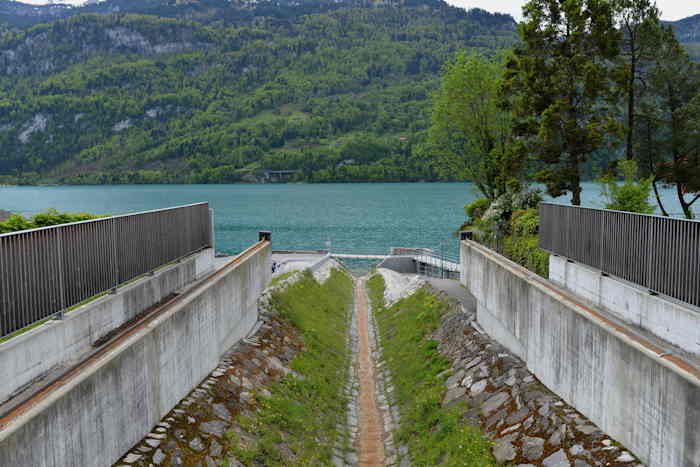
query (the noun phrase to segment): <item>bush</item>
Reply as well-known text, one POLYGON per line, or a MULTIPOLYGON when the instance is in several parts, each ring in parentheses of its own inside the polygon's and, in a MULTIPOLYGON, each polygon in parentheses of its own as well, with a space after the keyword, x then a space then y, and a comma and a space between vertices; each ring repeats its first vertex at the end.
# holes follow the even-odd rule
POLYGON ((655 210, 655 206, 648 201, 652 191, 652 178, 644 178, 638 179, 637 173, 638 171, 637 164, 634 160, 618 161, 616 172, 603 177, 599 181, 603 188, 602 195, 607 201, 605 208, 607 209, 646 214, 652 214, 655 210), (618 175, 622 175, 624 179, 624 183, 620 185, 617 181, 618 175))
POLYGON ((481 218, 488 208, 490 204, 490 200, 486 198, 480 198, 471 203, 464 206, 465 211, 467 216, 472 220, 476 220, 481 218))
POLYGON ((4 222, 0 222, 0 233, 6 233, 68 223, 89 220, 99 218, 105 216, 97 216, 85 213, 61 213, 54 209, 39 213, 28 219, 20 215, 16 214, 12 216, 4 222))
POLYGON ((539 239, 537 235, 530 235, 524 236, 512 235, 504 239, 503 247, 505 256, 544 278, 548 278, 549 266, 549 253, 539 248, 539 239))
POLYGON ((514 235, 525 236, 538 234, 539 230, 539 216, 537 210, 532 208, 530 209, 516 211, 513 215, 511 222, 511 230, 514 235))

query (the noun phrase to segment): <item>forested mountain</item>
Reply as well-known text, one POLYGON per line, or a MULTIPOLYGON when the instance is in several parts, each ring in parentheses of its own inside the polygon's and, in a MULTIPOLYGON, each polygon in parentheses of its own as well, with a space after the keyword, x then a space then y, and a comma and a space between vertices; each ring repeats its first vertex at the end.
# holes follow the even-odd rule
POLYGON ((674 30, 679 41, 683 44, 695 61, 700 61, 700 14, 698 14, 672 23, 674 30))
POLYGON ((283 1, 278 8, 264 2, 232 3, 225 0, 155 1, 112 0, 95 5, 58 11, 65 18, 27 28, 5 27, 0 44, 0 183, 236 182, 261 180, 266 170, 295 170, 290 179, 318 181, 341 180, 431 180, 437 177, 429 158, 422 157, 421 146, 429 120, 430 93, 438 87, 441 67, 459 50, 472 48, 490 53, 517 40, 514 21, 509 16, 457 9, 437 0, 410 0, 392 5, 387 2, 283 1), (92 8, 109 8, 141 5, 143 14, 156 12, 161 16, 116 13, 71 15, 92 8))

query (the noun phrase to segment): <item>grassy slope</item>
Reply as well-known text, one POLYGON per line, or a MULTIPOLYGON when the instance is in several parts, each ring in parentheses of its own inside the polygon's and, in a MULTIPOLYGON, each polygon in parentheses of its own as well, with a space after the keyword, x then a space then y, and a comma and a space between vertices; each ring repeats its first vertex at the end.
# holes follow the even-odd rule
POLYGON ((260 407, 253 418, 239 417, 237 422, 257 439, 256 443, 236 448, 230 453, 237 459, 247 465, 281 466, 286 465, 330 465, 333 449, 340 435, 335 426, 344 421, 347 401, 343 393, 350 356, 346 336, 352 304, 353 286, 351 278, 335 269, 330 278, 321 286, 310 273, 305 273, 302 279, 274 297, 274 307, 297 328, 304 341, 305 349, 292 360, 292 367, 302 378, 289 375, 269 388, 272 395, 268 398, 258 396, 260 407), (295 459, 290 461, 290 448, 295 459))
POLYGON ((368 281, 369 292, 374 308, 382 341, 383 356, 390 368, 397 402, 400 406, 402 419, 397 441, 408 446, 414 466, 432 466, 436 465, 485 467, 496 465, 491 455, 490 444, 478 428, 472 427, 462 421, 462 414, 467 408, 464 402, 445 409, 441 404, 445 391, 445 379, 451 364, 438 351, 436 342, 429 337, 439 325, 441 316, 448 311, 449 305, 424 289, 388 308, 376 306, 383 303, 384 289, 384 279, 378 273, 368 281))

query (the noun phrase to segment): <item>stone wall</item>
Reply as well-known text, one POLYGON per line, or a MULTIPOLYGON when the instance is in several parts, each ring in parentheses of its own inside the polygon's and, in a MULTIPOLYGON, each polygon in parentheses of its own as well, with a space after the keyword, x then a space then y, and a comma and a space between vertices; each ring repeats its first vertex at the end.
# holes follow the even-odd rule
POLYGON ((433 338, 440 342, 439 351, 452 362, 452 373, 446 381, 447 389, 443 404, 448 407, 463 399, 470 408, 463 417, 466 421, 483 429, 488 437, 494 441, 493 454, 499 464, 526 466, 584 467, 589 466, 638 466, 639 462, 632 454, 602 431, 584 416, 549 390, 529 372, 524 362, 482 332, 474 325, 475 311, 450 312, 443 319, 433 338))
POLYGON ((525 362, 528 368, 545 386, 565 400, 604 431, 630 449, 640 460, 651 466, 676 467, 697 467, 700 463, 700 377, 696 369, 674 356, 665 355, 656 347, 634 333, 605 319, 588 306, 577 301, 575 296, 472 241, 462 241, 461 246, 461 262, 463 266, 463 283, 477 299, 477 322, 487 333, 525 362))
POLYGON ((37 395, 30 405, 18 413, 0 420, 0 465, 43 467, 64 466, 98 467, 112 464, 147 434, 161 419, 217 366, 222 355, 249 332, 258 320, 257 300, 270 278, 270 244, 260 244, 243 253, 204 282, 183 294, 174 303, 142 325, 138 326, 108 347, 98 358, 88 361, 71 377, 55 383, 46 393, 37 395))

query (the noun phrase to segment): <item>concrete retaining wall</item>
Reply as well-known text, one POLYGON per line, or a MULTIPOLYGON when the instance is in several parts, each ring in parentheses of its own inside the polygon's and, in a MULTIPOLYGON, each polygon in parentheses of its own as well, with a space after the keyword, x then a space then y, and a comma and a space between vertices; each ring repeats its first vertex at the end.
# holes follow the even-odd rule
POLYGON ((653 295, 639 286, 614 277, 604 276, 600 271, 578 263, 571 262, 562 257, 550 255, 550 280, 589 300, 628 323, 638 326, 671 343, 689 352, 700 355, 700 309, 668 297, 653 295))
POLYGON ((6 377, 0 378, 0 404, 33 381, 60 365, 76 360, 93 350, 93 343, 169 295, 213 270, 214 249, 207 249, 159 271, 153 276, 147 276, 119 289, 116 294, 109 294, 82 306, 66 314, 63 320, 48 322, 0 345, 0 374, 6 377))
POLYGON ((0 432, 0 465, 43 467, 66 466, 94 467, 110 465, 144 437, 166 413, 208 375, 217 364, 221 355, 249 332, 257 320, 257 299, 270 280, 270 245, 265 243, 254 250, 243 253, 240 260, 226 266, 205 282, 182 296, 171 306, 146 324, 109 347, 107 352, 81 370, 78 375, 61 384, 24 411, 3 422, 0 432))
POLYGON ((523 268, 471 241, 463 241, 461 245, 461 260, 463 267, 463 283, 477 299, 477 320, 485 331, 523 359, 531 370, 543 383, 624 445, 650 466, 671 467, 698 467, 700 463, 700 378, 697 371, 671 356, 660 356, 657 349, 625 330, 610 323, 557 286, 536 276, 523 268))
POLYGON ((383 268, 392 270, 396 272, 407 274, 416 274, 417 272, 416 260, 412 257, 400 256, 390 256, 383 260, 376 268, 383 268))

